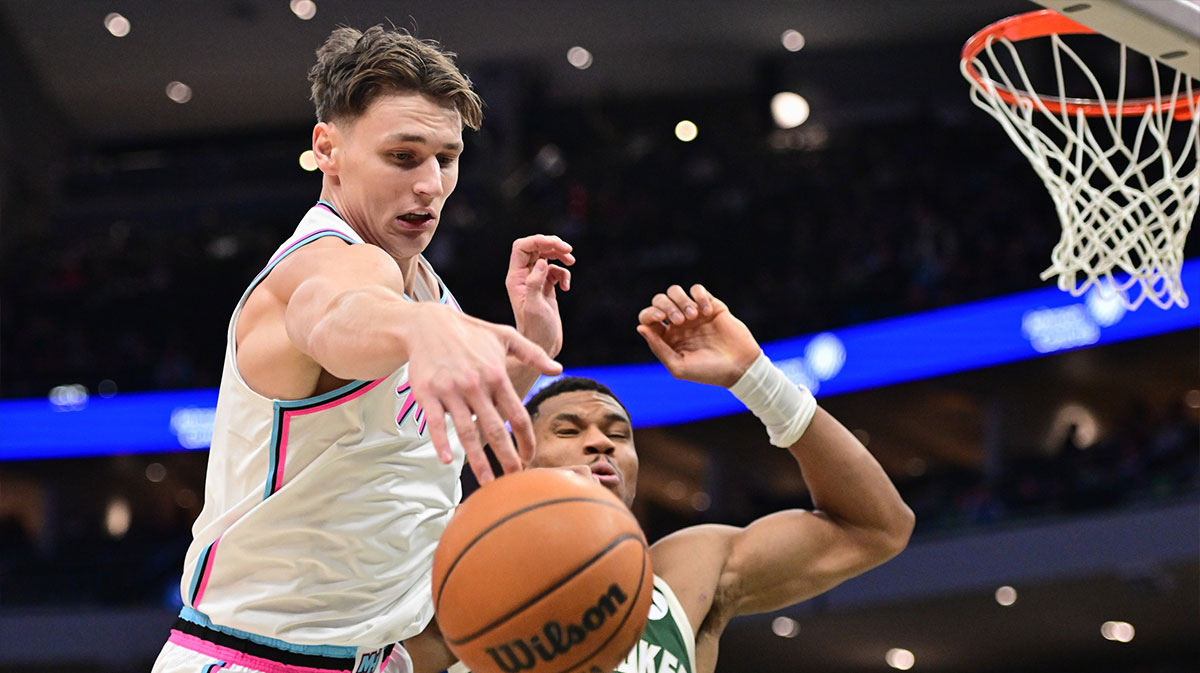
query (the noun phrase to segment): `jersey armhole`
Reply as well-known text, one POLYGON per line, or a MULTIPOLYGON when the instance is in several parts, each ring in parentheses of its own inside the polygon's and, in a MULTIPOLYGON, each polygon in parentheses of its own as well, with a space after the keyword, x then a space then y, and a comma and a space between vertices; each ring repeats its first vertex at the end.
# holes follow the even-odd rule
POLYGON ((684 640, 691 666, 696 666, 695 633, 683 607, 665 580, 657 575, 654 575, 654 587, 659 590, 667 601, 669 608, 669 613, 672 617, 684 640))
POLYGON ((359 242, 341 232, 331 229, 323 229, 303 237, 276 254, 251 282, 239 300, 231 317, 227 336, 230 367, 234 376, 240 385, 263 400, 270 400, 248 385, 242 376, 237 359, 237 324, 243 309, 252 292, 256 289, 276 266, 287 257, 304 246, 319 239, 331 236, 338 237, 348 244, 353 245, 359 242))

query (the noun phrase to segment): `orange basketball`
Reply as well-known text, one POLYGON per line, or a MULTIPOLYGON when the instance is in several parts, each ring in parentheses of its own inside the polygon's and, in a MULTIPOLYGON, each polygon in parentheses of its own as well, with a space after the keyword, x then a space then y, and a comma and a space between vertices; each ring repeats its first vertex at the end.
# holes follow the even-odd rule
POLYGON ((502 477, 482 487, 461 504, 442 536, 433 560, 433 598, 442 635, 453 653, 475 673, 610 673, 637 643, 648 619, 652 590, 652 570, 646 540, 634 516, 614 494, 586 477, 560 470, 534 469, 502 477))

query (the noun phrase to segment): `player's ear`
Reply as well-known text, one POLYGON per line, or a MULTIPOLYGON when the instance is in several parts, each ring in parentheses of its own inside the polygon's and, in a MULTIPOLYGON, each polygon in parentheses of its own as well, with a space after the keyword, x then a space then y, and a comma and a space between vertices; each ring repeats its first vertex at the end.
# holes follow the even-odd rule
POLYGON ((320 122, 314 126, 312 142, 312 150, 319 169, 328 176, 337 176, 340 153, 339 145, 342 137, 340 129, 335 125, 329 122, 320 122))

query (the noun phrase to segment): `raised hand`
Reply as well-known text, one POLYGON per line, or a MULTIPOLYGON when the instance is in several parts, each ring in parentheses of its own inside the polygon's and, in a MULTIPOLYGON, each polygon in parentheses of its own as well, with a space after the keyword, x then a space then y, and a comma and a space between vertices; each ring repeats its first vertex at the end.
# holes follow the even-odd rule
POLYGON ((563 339, 561 322, 555 288, 569 291, 571 275, 567 268, 549 262, 557 261, 567 266, 574 264, 575 258, 571 252, 573 247, 556 236, 538 234, 514 240, 505 284, 513 309, 516 326, 520 333, 539 345, 553 358, 561 351, 563 339))
POLYGON ((414 331, 410 342, 409 380, 416 400, 424 409, 431 438, 443 463, 451 460, 446 420, 448 413, 479 484, 489 483, 494 477, 483 449, 484 442, 490 446, 506 473, 519 471, 534 455, 534 438, 531 421, 505 369, 510 357, 543 374, 556 375, 563 370, 539 345, 522 336, 512 327, 493 324, 460 313, 444 305, 420 304, 424 329, 414 331), (505 428, 505 419, 511 424, 512 437, 505 428))
POLYGON ((723 302, 712 295, 702 285, 694 284, 688 294, 678 285, 672 285, 666 292, 655 295, 651 304, 639 312, 638 332, 675 378, 725 387, 732 387, 762 351, 747 326, 734 316, 723 302))

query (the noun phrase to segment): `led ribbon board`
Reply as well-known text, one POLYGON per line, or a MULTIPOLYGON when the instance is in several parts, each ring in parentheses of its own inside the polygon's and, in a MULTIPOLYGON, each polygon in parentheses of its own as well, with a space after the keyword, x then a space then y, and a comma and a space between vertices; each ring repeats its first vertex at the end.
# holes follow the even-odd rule
MULTIPOLYGON (((764 344, 764 350, 795 382, 809 386, 819 398, 1043 356, 1069 350, 1136 339, 1200 326, 1200 302, 1165 310, 1148 307, 1128 312, 1115 296, 1106 297, 1094 289, 1078 299, 1051 287, 892 319, 883 320, 764 344)), ((216 389, 116 395, 110 398, 81 395, 0 401, 0 461, 207 449, 209 443, 217 395, 216 389)), ((742 412, 744 408, 726 390, 674 380, 659 363, 571 369, 565 374, 591 377, 606 383, 632 411, 636 427, 676 424, 742 412)), ((1200 297, 1200 260, 1189 260, 1182 269, 1183 286, 1200 297)), ((537 389, 553 379, 542 379, 537 389)))

